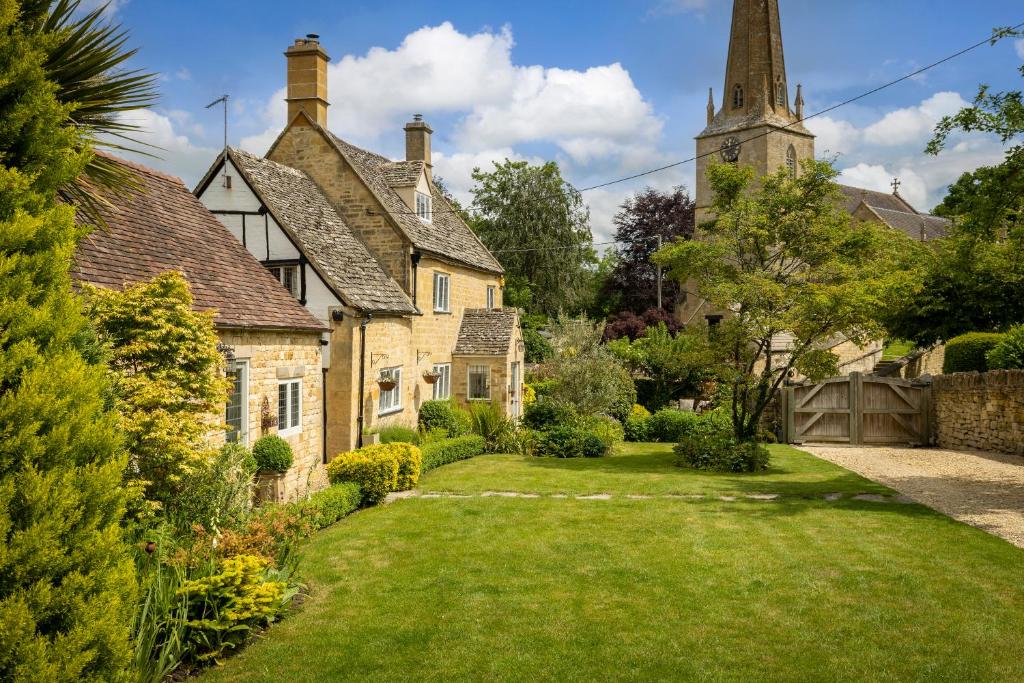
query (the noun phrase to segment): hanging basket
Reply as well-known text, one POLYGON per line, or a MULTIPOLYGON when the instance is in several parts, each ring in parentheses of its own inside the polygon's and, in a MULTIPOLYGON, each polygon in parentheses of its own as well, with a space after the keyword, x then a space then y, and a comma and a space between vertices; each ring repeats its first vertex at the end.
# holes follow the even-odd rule
POLYGON ((379 388, 383 391, 390 391, 396 388, 397 384, 395 380, 388 378, 382 378, 378 380, 379 388))
POLYGON ((429 385, 433 385, 437 383, 441 377, 441 373, 427 371, 429 372, 424 372, 423 377, 424 381, 429 385))

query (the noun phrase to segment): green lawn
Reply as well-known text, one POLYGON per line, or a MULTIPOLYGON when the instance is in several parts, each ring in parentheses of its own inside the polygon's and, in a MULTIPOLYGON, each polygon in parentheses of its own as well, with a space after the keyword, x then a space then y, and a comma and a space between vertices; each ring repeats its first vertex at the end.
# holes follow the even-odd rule
POLYGON ((896 360, 900 359, 914 351, 916 345, 912 342, 901 340, 894 340, 886 343, 883 352, 883 360, 896 360))
POLYGON ((208 681, 685 680, 773 681, 890 680, 1024 680, 1024 553, 1007 543, 915 505, 822 500, 826 492, 877 492, 885 490, 845 471, 788 448, 775 446, 775 470, 751 477, 697 474, 672 468, 666 447, 643 446, 601 461, 540 461, 508 456, 480 458, 430 472, 420 483, 423 491, 567 493, 612 493, 612 500, 561 498, 415 498, 363 511, 310 540, 303 569, 313 592, 305 604, 240 654, 205 676, 208 681), (776 502, 657 498, 631 501, 620 494, 697 493, 779 492, 787 495, 776 502))

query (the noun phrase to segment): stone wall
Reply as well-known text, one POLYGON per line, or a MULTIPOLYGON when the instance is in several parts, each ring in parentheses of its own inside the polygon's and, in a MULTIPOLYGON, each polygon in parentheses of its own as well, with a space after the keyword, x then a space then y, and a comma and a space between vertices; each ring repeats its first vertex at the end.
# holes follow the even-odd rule
POLYGON ((986 373, 966 373, 939 376, 934 379, 932 389, 937 442, 940 447, 974 449, 1024 455, 1024 370, 994 371, 986 373))
POLYGON ((248 361, 248 446, 264 435, 277 433, 277 427, 262 428, 262 406, 265 398, 272 414, 277 416, 278 382, 287 379, 302 379, 301 413, 301 429, 296 433, 283 437, 293 448, 294 462, 284 479, 285 495, 286 499, 296 499, 326 486, 326 474, 323 462, 322 438, 323 426, 322 419, 323 375, 321 369, 320 333, 221 330, 219 335, 222 343, 233 348, 235 359, 248 361))

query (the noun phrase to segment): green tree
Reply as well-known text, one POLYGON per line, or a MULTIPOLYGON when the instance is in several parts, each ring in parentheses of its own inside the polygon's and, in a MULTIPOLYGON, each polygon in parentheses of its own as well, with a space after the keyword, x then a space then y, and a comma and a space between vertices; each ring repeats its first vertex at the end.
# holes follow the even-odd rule
POLYGON ((192 476, 201 473, 215 455, 207 437, 212 427, 208 417, 225 402, 229 386, 223 372, 224 359, 220 353, 212 313, 195 311, 187 282, 180 273, 172 271, 120 291, 88 287, 90 314, 109 353, 111 370, 130 460, 127 475, 145 486, 145 498, 173 511, 175 503, 192 476))
POLYGON ((699 327, 686 330, 674 337, 663 322, 647 329, 642 337, 632 342, 626 337, 608 343, 609 350, 617 357, 637 376, 647 379, 651 386, 650 402, 654 408, 660 408, 683 396, 688 392, 695 393, 699 384, 714 377, 716 361, 706 330, 699 327))
MULTIPOLYGON (((102 121, 80 118, 88 93, 67 91, 55 74, 59 68, 67 75, 95 52, 96 25, 70 19, 54 25, 55 18, 70 17, 78 3, 0 0, 0 159, 0 535, 0 679, 14 681, 114 681, 126 679, 130 652, 128 636, 135 584, 120 525, 127 495, 121 479, 124 466, 106 375, 79 300, 72 294, 69 270, 75 246, 84 231, 76 225, 71 207, 57 201, 58 194, 75 185, 95 160, 89 143, 104 130, 102 121)), ((94 68, 89 87, 97 93, 113 78, 109 59, 94 68)), ((108 109, 124 105, 135 91, 130 88, 105 102, 108 109)))
POLYGON ((923 289, 891 311, 885 321, 892 334, 926 346, 974 331, 998 331, 1024 320, 1024 94, 1020 91, 994 93, 982 85, 973 105, 941 121, 928 148, 929 154, 940 155, 952 134, 978 132, 992 134, 1009 146, 1001 165, 981 168, 965 174, 949 188, 949 193, 934 212, 953 219, 954 226, 949 236, 937 244, 926 260, 927 270, 923 289))
POLYGON ((784 170, 755 181, 753 170, 723 163, 709 169, 715 219, 700 226, 695 239, 671 245, 654 256, 682 283, 693 277, 703 297, 717 309, 730 312, 725 321, 713 331, 712 347, 718 351, 720 372, 731 391, 733 429, 738 440, 755 439, 763 412, 792 370, 813 377, 835 371, 836 356, 822 349, 826 341, 841 335, 860 345, 882 336, 878 315, 894 300, 913 291, 920 278, 913 265, 918 249, 910 239, 881 225, 855 225, 839 207, 835 170, 826 162, 807 161, 795 180, 784 170), (777 339, 786 332, 794 341, 780 354, 777 339))
POLYGON ((555 401, 572 406, 579 415, 587 416, 605 414, 624 421, 636 400, 636 389, 630 374, 602 343, 604 328, 603 322, 596 324, 584 318, 571 318, 563 314, 550 326, 552 348, 555 352, 548 364, 548 371, 556 380, 551 396, 555 401))
POLYGON ((471 224, 482 240, 501 262, 507 272, 505 298, 507 303, 524 307, 529 311, 555 315, 562 310, 573 312, 581 310, 585 304, 589 270, 597 261, 589 225, 589 212, 579 193, 563 179, 557 163, 551 162, 535 167, 526 162, 505 160, 488 173, 474 168, 473 209, 478 213, 471 224))

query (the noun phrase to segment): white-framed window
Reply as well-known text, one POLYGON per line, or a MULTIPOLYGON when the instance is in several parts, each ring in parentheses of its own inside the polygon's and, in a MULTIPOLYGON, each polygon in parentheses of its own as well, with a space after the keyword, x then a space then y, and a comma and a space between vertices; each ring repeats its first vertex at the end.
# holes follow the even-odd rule
POLYGON ((495 286, 487 286, 487 309, 492 310, 495 308, 496 290, 495 286))
POLYGON ((231 443, 240 443, 248 446, 248 395, 249 373, 248 361, 235 359, 227 369, 226 373, 231 386, 230 392, 225 410, 226 440, 231 443))
POLYGON ((433 311, 446 313, 450 312, 450 275, 443 273, 435 272, 433 282, 434 286, 433 295, 433 311))
POLYGON ((278 381, 278 434, 284 436, 301 432, 302 402, 302 379, 290 379, 278 381))
POLYGON ((444 400, 450 398, 451 394, 451 364, 435 364, 432 371, 440 376, 433 386, 433 393, 432 398, 435 400, 444 400))
POLYGON ((491 396, 490 387, 490 366, 476 365, 468 367, 468 380, 467 384, 468 388, 467 396, 468 400, 490 400, 491 396))
POLYGON ((300 288, 299 265, 280 265, 267 267, 271 273, 289 292, 294 298, 298 299, 300 294, 300 288))
POLYGON ((390 378, 394 383, 394 387, 385 391, 383 387, 380 389, 378 414, 383 415, 402 411, 402 370, 399 366, 394 368, 386 368, 381 371, 381 378, 390 378))
POLYGON ((419 192, 415 192, 416 214, 422 220, 428 222, 432 222, 432 197, 427 194, 419 192))

